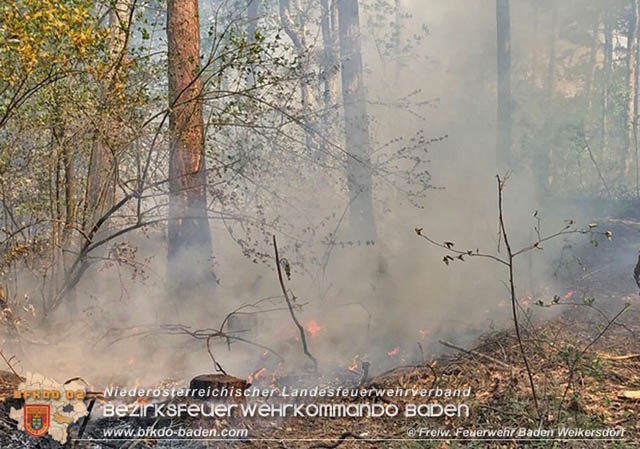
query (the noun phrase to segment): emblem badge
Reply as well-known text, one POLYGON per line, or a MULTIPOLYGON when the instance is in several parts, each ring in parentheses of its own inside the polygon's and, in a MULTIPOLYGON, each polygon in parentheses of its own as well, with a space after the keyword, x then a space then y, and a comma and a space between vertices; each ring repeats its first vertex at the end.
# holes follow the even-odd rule
POLYGON ((50 406, 46 405, 26 404, 24 407, 24 427, 26 432, 30 435, 38 437, 46 434, 50 425, 50 406))

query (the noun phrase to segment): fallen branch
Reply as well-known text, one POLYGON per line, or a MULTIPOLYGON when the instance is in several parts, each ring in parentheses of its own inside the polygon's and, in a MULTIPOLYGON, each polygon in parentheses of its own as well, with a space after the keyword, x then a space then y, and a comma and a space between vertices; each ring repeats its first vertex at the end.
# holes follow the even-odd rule
POLYGON ((615 355, 606 354, 602 353, 597 353, 598 356, 604 359, 609 360, 618 361, 623 360, 627 360, 631 359, 640 358, 640 354, 615 355))
POLYGON ((473 350, 469 350, 455 345, 449 342, 444 341, 439 339, 439 343, 447 347, 472 355, 476 357, 481 358, 504 367, 504 368, 513 370, 515 367, 485 354, 473 350))
POLYGON ((214 329, 203 329, 191 330, 188 326, 180 324, 165 324, 157 326, 136 326, 129 328, 109 330, 112 332, 116 330, 123 333, 127 331, 133 331, 133 334, 120 336, 107 344, 107 346, 111 346, 117 343, 131 338, 144 337, 146 338, 157 335, 186 335, 198 340, 209 340, 215 338, 219 338, 227 341, 229 340, 241 342, 264 350, 276 356, 281 362, 285 361, 284 357, 271 347, 259 343, 239 336, 233 335, 214 329))
POLYGON ((298 320, 293 309, 293 305, 286 288, 282 274, 278 249, 275 235, 273 235, 273 241, 277 271, 280 285, 288 307, 291 317, 299 331, 304 354, 313 362, 314 370, 317 371, 318 367, 317 360, 309 351, 304 328, 298 320))
POLYGON ((22 382, 24 379, 18 374, 5 356, 2 351, 0 351, 0 355, 13 374, 17 377, 20 382, 22 382))
POLYGON ((623 392, 617 397, 624 399, 639 400, 640 398, 640 391, 636 390, 628 390, 623 392))

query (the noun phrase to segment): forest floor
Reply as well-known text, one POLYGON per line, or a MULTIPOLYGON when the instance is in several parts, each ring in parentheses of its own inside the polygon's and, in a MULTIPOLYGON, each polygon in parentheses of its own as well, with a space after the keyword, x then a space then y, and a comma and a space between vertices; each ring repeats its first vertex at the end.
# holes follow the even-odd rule
MULTIPOLYGON (((145 440, 97 442, 70 442, 64 447, 91 448, 243 447, 318 448, 380 447, 397 448, 527 447, 614 448, 637 447, 640 437, 640 395, 640 339, 640 312, 638 307, 629 308, 579 359, 572 368, 574 358, 602 333, 603 318, 591 308, 574 305, 552 321, 529 328, 523 336, 523 342, 534 376, 542 419, 541 428, 625 429, 623 441, 528 441, 513 439, 498 442, 443 439, 439 441, 409 440, 411 429, 438 428, 455 432, 458 428, 475 429, 522 428, 535 429, 540 426, 516 336, 509 331, 486 334, 480 338, 476 347, 467 351, 456 351, 420 365, 402 366, 368 380, 365 385, 385 388, 471 388, 473 394, 468 398, 449 398, 450 403, 466 403, 472 412, 468 418, 342 418, 232 419, 214 422, 215 427, 248 428, 249 436, 241 441, 210 442, 145 440), (571 376, 571 387, 566 388, 571 376)), ((8 405, 5 401, 0 407, 0 448, 58 448, 58 444, 49 438, 33 438, 15 429, 15 423, 8 416, 8 405)), ((126 425, 127 419, 122 422, 91 420, 85 436, 97 436, 103 426, 126 425)), ((8 373, 2 376, 4 392, 15 388, 15 382, 8 373)), ((401 407, 407 402, 419 402, 411 398, 382 398, 385 403, 392 402, 401 407)), ((609 307, 623 307, 630 299, 614 301, 609 307)), ((74 424, 69 432, 72 437, 79 429, 74 424)), ((630 300, 638 306, 640 298, 630 300)), ((359 399, 346 399, 355 403, 359 399)))
MULTIPOLYGON (((632 250, 622 254, 619 248, 632 248, 640 230, 640 222, 616 222, 619 245, 596 249, 588 249, 581 256, 580 270, 572 273, 567 283, 572 294, 559 299, 544 298, 544 306, 559 313, 546 320, 529 320, 528 315, 521 313, 522 341, 532 372, 538 403, 536 410, 518 339, 513 330, 485 333, 479 337, 473 348, 447 348, 448 353, 406 366, 400 366, 365 380, 363 384, 352 375, 347 379, 334 374, 339 371, 326 366, 320 367, 324 375, 310 378, 299 375, 307 387, 312 385, 354 387, 471 389, 471 397, 447 398, 440 402, 469 405, 471 416, 448 418, 387 417, 369 418, 232 418, 221 420, 169 422, 175 425, 246 429, 249 436, 240 440, 194 441, 173 441, 148 439, 97 441, 77 441, 80 423, 70 425, 70 441, 64 447, 83 449, 117 448, 122 449, 236 447, 267 448, 439 448, 640 448, 640 297, 630 277, 637 254, 632 250), (454 434, 458 430, 505 429, 625 429, 620 440, 551 440, 539 438, 508 438, 497 441, 473 441, 454 434), (420 429, 438 429, 452 433, 437 440, 421 439, 420 429), (623 314, 612 320, 623 309, 623 314)), ((0 449, 39 448, 56 449, 62 447, 49 437, 33 438, 16 429, 16 423, 8 417, 11 401, 2 401, 18 386, 15 377, 9 373, 0 373, 0 449)), ((83 438, 100 438, 105 427, 144 427, 159 424, 147 419, 98 419, 91 417, 83 438)), ((406 403, 431 402, 435 398, 381 397, 379 403, 396 405, 402 410, 406 403)), ((364 399, 322 399, 324 403, 358 403, 364 399)), ((292 372, 288 379, 273 379, 274 384, 290 382, 297 374, 292 372)))

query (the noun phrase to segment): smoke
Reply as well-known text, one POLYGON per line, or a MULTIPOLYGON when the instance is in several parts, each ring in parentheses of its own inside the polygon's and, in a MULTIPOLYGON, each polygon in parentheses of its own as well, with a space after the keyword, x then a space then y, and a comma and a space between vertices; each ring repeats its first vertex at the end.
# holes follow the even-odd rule
MULTIPOLYGON (((495 11, 492 3, 442 0, 404 2, 410 17, 404 24, 403 36, 411 37, 428 25, 429 35, 412 50, 414 57, 390 59, 379 52, 374 36, 364 35, 367 94, 377 161, 412 145, 410 139, 422 131, 427 139, 448 136, 426 147, 430 182, 435 187, 416 197, 392 182, 394 176, 376 177, 375 202, 379 239, 373 247, 353 242, 343 215, 348 197, 339 167, 324 171, 317 168, 274 173, 258 188, 266 200, 243 203, 245 215, 260 210, 260 222, 238 223, 212 219, 214 259, 211 264, 220 285, 195 297, 166 293, 166 239, 160 230, 121 238, 137 248, 138 267, 98 264, 86 274, 76 290, 78 308, 59 315, 47 330, 48 342, 39 331, 20 348, 23 367, 62 379, 79 375, 94 383, 156 382, 168 378, 188 378, 214 369, 204 341, 160 326, 181 323, 192 329, 217 329, 228 314, 245 303, 250 319, 241 320, 237 336, 268 346, 287 359, 283 366, 261 348, 240 342, 214 341, 213 352, 217 360, 229 373, 244 377, 264 366, 286 372, 308 364, 301 352, 299 337, 283 301, 273 261, 269 235, 277 233, 282 254, 292 266, 292 277, 287 286, 295 296, 296 313, 305 327, 313 320, 312 332, 307 329, 310 347, 323 369, 345 368, 357 356, 371 360, 374 372, 400 360, 415 361, 418 342, 428 357, 442 352, 439 338, 468 345, 481 333, 510 326, 505 267, 493 262, 475 259, 444 265, 443 250, 428 245, 413 230, 417 227, 436 241, 452 240, 458 248, 505 255, 498 231, 495 143, 496 78, 495 73, 495 11), (413 104, 397 107, 398 101, 410 96, 413 104)), ((513 148, 523 162, 509 179, 505 193, 506 224, 515 248, 535 241, 536 211, 543 220, 543 233, 563 227, 563 218, 585 223, 593 211, 539 202, 524 147, 516 140, 513 148)), ((517 260, 518 296, 563 293, 566 287, 552 275, 565 242, 561 239, 517 260)), ((526 19, 530 5, 513 1, 514 54, 544 43, 532 39, 526 19)), ((518 109, 536 100, 515 93, 518 109)))

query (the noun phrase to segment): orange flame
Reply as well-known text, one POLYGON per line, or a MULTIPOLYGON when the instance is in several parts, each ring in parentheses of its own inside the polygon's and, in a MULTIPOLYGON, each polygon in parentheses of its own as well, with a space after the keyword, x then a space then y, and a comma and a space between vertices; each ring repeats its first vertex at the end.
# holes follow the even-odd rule
POLYGON ((432 334, 432 331, 427 329, 420 329, 419 332, 421 339, 425 339, 428 336, 432 334))
POLYGON ((249 375, 247 381, 249 383, 253 383, 253 381, 257 379, 265 373, 267 369, 264 367, 254 373, 249 375))
POLYGON ((400 350, 399 346, 394 347, 392 350, 387 353, 390 357, 396 356, 400 351, 400 350))
POLYGON ((565 300, 569 299, 575 294, 575 290, 570 290, 564 295, 562 299, 565 300))
POLYGON ((312 336, 316 335, 317 333, 325 329, 325 327, 321 325, 314 320, 312 320, 307 323, 307 330, 311 335, 312 336))
POLYGON ((352 372, 356 370, 357 370, 359 363, 360 357, 357 353, 353 358, 352 362, 347 368, 347 370, 352 371, 352 372))

